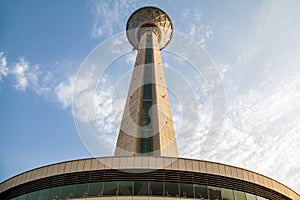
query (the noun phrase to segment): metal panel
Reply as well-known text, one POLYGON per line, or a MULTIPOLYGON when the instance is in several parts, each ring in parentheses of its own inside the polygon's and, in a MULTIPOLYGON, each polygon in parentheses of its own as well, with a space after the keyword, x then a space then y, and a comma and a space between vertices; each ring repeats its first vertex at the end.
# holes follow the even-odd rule
POLYGON ((58 174, 60 174, 64 173, 66 163, 64 162, 59 164, 58 165, 58 174))
POLYGON ((125 169, 127 165, 127 158, 125 157, 121 157, 119 158, 120 162, 119 160, 120 169, 125 169))
POLYGON ((134 164, 134 168, 140 169, 142 165, 142 157, 135 157, 134 164))
POLYGON ((53 166, 52 164, 52 169, 51 174, 53 175, 57 175, 58 173, 58 169, 59 165, 58 164, 54 164, 53 166))
POLYGON ((98 159, 95 158, 91 160, 91 170, 95 170, 98 169, 98 163, 99 163, 98 159))
POLYGON ((164 166, 164 157, 157 157, 156 160, 156 168, 159 169, 163 168, 164 166))
POLYGON ((85 160, 79 160, 78 163, 77 167, 77 171, 83 171, 84 169, 85 160))
POLYGON ((244 178, 242 170, 243 169, 237 168, 237 175, 239 179, 244 180, 244 178))
POLYGON ((206 162, 202 161, 200 161, 199 164, 199 171, 202 173, 207 173, 206 162))
POLYGON ((142 168, 149 168, 149 157, 142 157, 142 162, 141 165, 142 163, 142 168))
POLYGON ((242 170, 243 175, 244 179, 244 180, 249 181, 248 173, 247 170, 242 170))
POLYGON ((179 168, 179 161, 178 160, 174 160, 176 161, 172 162, 172 170, 178 170, 179 168))
POLYGON ((219 169, 220 175, 225 176, 226 176, 225 167, 223 164, 219 164, 219 169))
POLYGON ((199 168, 199 162, 195 160, 193 160, 192 163, 192 169, 193 167, 192 171, 195 172, 199 172, 200 171, 199 168))
POLYGON ((185 159, 185 170, 188 171, 193 171, 193 164, 192 160, 185 159))
POLYGON ((78 161, 72 161, 71 166, 70 172, 76 172, 77 170, 78 165, 78 161))
POLYGON ((156 157, 149 157, 149 168, 151 169, 155 169, 156 167, 156 157))
POLYGON ((72 162, 67 162, 65 166, 65 168, 64 172, 66 173, 70 173, 71 172, 71 168, 72 162))
POLYGON ((185 169, 185 160, 183 159, 178 159, 179 170, 185 171, 186 167, 185 169))
POLYGON ((213 172, 211 173, 218 175, 220 174, 219 168, 217 163, 212 163, 212 168, 213 172))
POLYGON ((234 177, 232 176, 231 167, 226 165, 225 165, 225 172, 226 176, 230 177, 234 177))
POLYGON ((119 169, 120 165, 120 159, 116 157, 113 157, 112 159, 112 163, 111 167, 114 169, 119 169))
POLYGON ((259 184, 259 179, 257 174, 255 173, 253 173, 254 181, 256 184, 259 184))
POLYGON ((91 164, 92 160, 90 159, 86 159, 84 165, 84 171, 89 171, 91 168, 91 164))
POLYGON ((233 179, 234 178, 240 178, 238 177, 237 168, 233 167, 232 167, 231 166, 231 171, 233 179))
POLYGON ((206 162, 206 165, 207 173, 212 174, 213 174, 213 168, 212 163, 208 162, 206 162))
POLYGON ((106 169, 111 169, 113 164, 113 157, 107 157, 105 158, 104 167, 106 169))
POLYGON ((134 165, 134 157, 127 157, 127 167, 128 169, 132 169, 134 165))

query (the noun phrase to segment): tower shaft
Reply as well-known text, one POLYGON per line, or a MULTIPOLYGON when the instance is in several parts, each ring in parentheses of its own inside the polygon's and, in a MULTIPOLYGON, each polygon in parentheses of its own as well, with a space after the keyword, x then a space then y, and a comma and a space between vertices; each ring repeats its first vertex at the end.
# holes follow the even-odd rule
POLYGON ((178 153, 170 107, 162 62, 160 52, 158 34, 150 28, 146 29, 141 34, 138 51, 126 103, 115 152, 115 156, 149 155, 158 156, 166 156, 177 157, 178 153))

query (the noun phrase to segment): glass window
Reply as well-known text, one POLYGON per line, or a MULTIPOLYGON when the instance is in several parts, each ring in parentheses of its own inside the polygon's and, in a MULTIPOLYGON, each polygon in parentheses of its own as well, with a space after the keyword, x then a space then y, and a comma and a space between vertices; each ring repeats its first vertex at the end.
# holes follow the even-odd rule
POLYGON ((194 189, 194 192, 195 198, 205 199, 207 200, 208 198, 207 186, 203 185, 199 185, 195 184, 193 185, 194 189))
POLYGON ((178 183, 166 182, 165 183, 165 196, 172 196, 179 197, 178 183))
POLYGON ((252 194, 246 193, 246 199, 249 200, 256 200, 256 196, 252 194))
POLYGON ((89 189, 88 196, 92 197, 103 196, 103 183, 101 182, 96 182, 92 183, 89 183, 89 189))
MULTIPOLYGON (((150 83, 148 83, 144 85, 144 90, 143 95, 144 101, 143 106, 144 109, 148 109, 148 111, 151 106, 151 98, 152 88, 152 84, 150 83), (146 101, 145 100, 150 100, 148 101, 144 102, 146 101)), ((150 79, 149 81, 151 81, 150 79)))
POLYGON ((60 195, 61 187, 54 187, 50 189, 50 193, 48 199, 53 200, 58 200, 60 195))
POLYGON ((192 184, 180 183, 180 196, 185 198, 186 197, 190 198, 194 198, 193 187, 193 185, 192 184))
POLYGON ((84 183, 82 184, 77 184, 75 187, 74 198, 87 197, 88 195, 88 183, 84 183))
POLYGON ((26 200, 27 196, 27 194, 24 194, 20 196, 19 195, 18 200, 26 200))
MULTIPOLYGON (((144 81, 145 85, 150 85, 146 88, 146 92, 144 93, 148 94, 151 94, 152 84, 151 85, 152 79, 152 70, 153 66, 150 64, 146 64, 144 67, 145 71, 144 72, 144 81)), ((151 99, 150 96, 151 95, 146 96, 149 97, 146 99, 151 99)))
POLYGON ((152 142, 152 138, 148 137, 150 138, 141 138, 141 153, 151 153, 152 149, 151 146, 152 148, 151 144, 152 142))
POLYGON ((117 182, 105 182, 104 185, 103 196, 114 196, 116 195, 117 187, 117 182))
POLYGON ((134 184, 134 195, 137 196, 148 196, 148 182, 146 181, 135 181, 134 184))
POLYGON ((45 190, 41 190, 39 191, 38 200, 48 200, 49 193, 50 189, 43 189, 45 190))
POLYGON ((68 199, 73 198, 74 194, 74 189, 75 185, 66 185, 61 187, 60 199, 68 199))
POLYGON ((153 49, 149 48, 146 48, 146 55, 145 53, 146 57, 145 60, 145 64, 149 64, 153 63, 153 49))
POLYGON ((155 196, 163 196, 163 182, 150 182, 150 195, 155 196))
POLYGON ((209 195, 210 199, 217 200, 221 200, 221 193, 220 188, 216 187, 208 186, 209 195))
POLYGON ((234 198, 233 191, 230 189, 221 188, 221 192, 222 198, 224 200, 234 200, 234 198))
POLYGON ((27 199, 30 200, 36 200, 38 196, 38 191, 34 192, 28 193, 28 195, 27 199))
POLYGON ((246 197, 244 192, 234 190, 233 193, 234 191, 234 195, 235 199, 242 200, 246 200, 246 197))
POLYGON ((147 34, 146 41, 147 43, 151 43, 152 41, 152 34, 147 34))
POLYGON ((131 196, 132 194, 133 186, 133 182, 131 181, 121 181, 120 180, 119 185, 118 195, 123 196, 131 196))

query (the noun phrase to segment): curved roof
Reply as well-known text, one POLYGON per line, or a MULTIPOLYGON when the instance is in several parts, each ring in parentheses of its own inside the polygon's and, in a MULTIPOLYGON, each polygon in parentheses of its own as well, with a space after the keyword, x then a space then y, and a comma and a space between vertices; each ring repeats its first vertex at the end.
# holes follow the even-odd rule
POLYGON ((300 200, 300 196, 294 191, 282 184, 272 179, 257 173, 248 170, 214 162, 181 158, 161 157, 154 157, 149 156, 145 157, 112 157, 92 158, 68 161, 45 166, 28 171, 15 176, 5 181, 0 184, 0 193, 4 192, 22 184, 41 179, 69 173, 81 173, 100 170, 110 170, 114 169, 126 172, 134 170, 143 170, 143 172, 149 172, 159 170, 177 171, 199 173, 237 180, 254 184, 282 194, 287 197, 294 200, 300 200))

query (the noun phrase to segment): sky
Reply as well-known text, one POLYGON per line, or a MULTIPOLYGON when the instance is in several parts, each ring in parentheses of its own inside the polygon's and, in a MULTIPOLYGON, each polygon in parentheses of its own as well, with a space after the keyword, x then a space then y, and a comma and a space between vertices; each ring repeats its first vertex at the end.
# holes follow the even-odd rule
MULTIPOLYGON (((30 169, 57 162, 96 156, 112 156, 122 116, 132 69, 136 53, 123 36, 128 18, 137 9, 144 6, 156 6, 167 12, 173 23, 174 32, 184 35, 196 43, 212 61, 222 82, 224 108, 222 126, 208 154, 201 153, 209 135, 209 128, 213 118, 214 103, 208 82, 203 75, 196 72, 190 62, 172 53, 172 40, 162 54, 180 157, 202 159, 237 166, 263 174, 281 182, 300 194, 300 36, 300 2, 295 0, 279 1, 184 1, 66 1, 33 1, 2 0, 0 6, 0 134, 0 181, 30 169), (102 44, 109 40, 114 42, 118 50, 124 48, 127 53, 114 60, 98 80, 97 88, 94 95, 94 110, 98 125, 104 134, 106 140, 96 140, 98 154, 91 152, 77 123, 89 121, 89 116, 82 114, 73 116, 72 106, 74 89, 79 84, 78 77, 82 64, 88 61, 89 56, 96 53, 105 54, 102 44), (186 103, 187 99, 183 100, 179 97, 185 96, 185 86, 192 90, 197 109, 186 103), (180 78, 185 81, 186 85, 177 85, 180 78), (191 113, 188 117, 185 112, 191 113)), ((90 101, 82 100, 73 106, 89 107, 90 101)))

